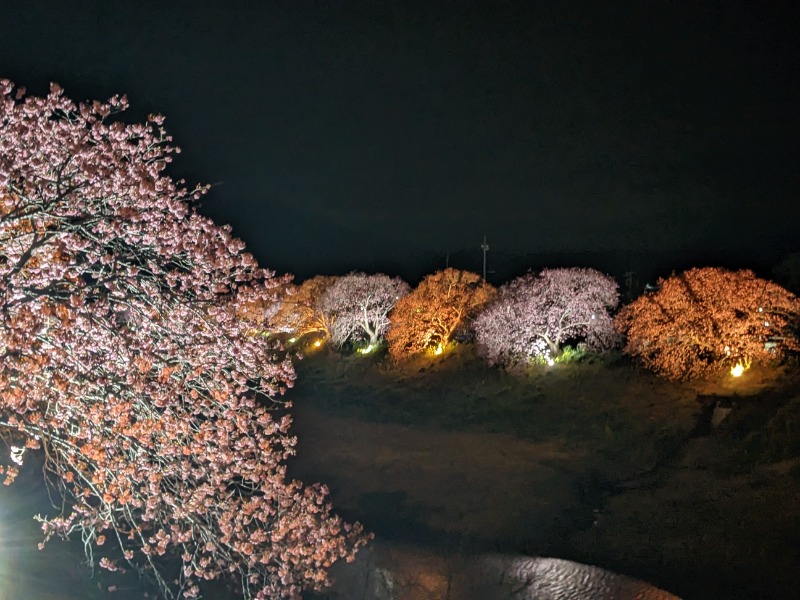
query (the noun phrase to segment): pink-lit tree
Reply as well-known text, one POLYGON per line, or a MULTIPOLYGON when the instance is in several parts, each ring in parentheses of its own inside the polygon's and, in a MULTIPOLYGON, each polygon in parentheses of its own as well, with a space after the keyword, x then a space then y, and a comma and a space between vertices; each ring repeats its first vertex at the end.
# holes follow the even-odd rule
POLYGON ((659 281, 657 291, 645 294, 621 310, 615 323, 619 331, 627 336, 625 351, 647 367, 668 378, 685 379, 699 377, 720 369, 753 362, 769 362, 781 357, 787 348, 797 348, 797 339, 790 326, 800 316, 800 300, 788 291, 774 283, 757 277, 750 270, 730 271, 719 268, 696 268, 659 281))
POLYGON ((371 345, 375 345, 387 332, 389 325, 388 315, 397 302, 410 291, 409 285, 399 278, 380 274, 351 273, 336 280, 323 294, 317 306, 318 312, 323 315, 326 321, 332 323, 331 342, 339 348, 349 341, 364 340, 371 345))
POLYGON ((537 275, 528 274, 511 281, 500 288, 498 296, 475 320, 474 327, 480 352, 493 364, 511 364, 532 359, 551 361, 558 357, 564 343, 571 340, 585 342, 592 350, 606 350, 615 342, 615 333, 610 313, 618 303, 617 283, 610 277, 592 269, 580 268, 559 269, 546 269, 537 275))
MULTIPOLYGON (((292 367, 262 336, 247 335, 252 323, 240 317, 254 299, 268 298, 282 281, 259 267, 242 242, 192 208, 205 188, 188 189, 164 173, 175 151, 158 115, 130 125, 114 116, 128 107, 125 97, 76 105, 54 84, 46 97, 31 97, 4 79, 0 84, 0 426, 15 462, 22 464, 26 451, 43 451, 47 479, 68 501, 43 521, 45 541, 54 535, 82 537, 90 557, 108 551, 99 563, 112 570, 129 566, 151 573, 166 597, 196 597, 201 580, 231 577, 247 598, 299 597, 301 589, 325 586, 327 567, 342 557, 350 558, 364 539, 359 526, 348 526, 331 513, 324 486, 305 487, 286 478, 285 461, 296 445, 281 395, 294 379, 292 367), (169 553, 181 563, 176 573, 161 574, 158 557, 169 553)), ((6 484, 14 479, 16 468, 6 468, 6 484)))
POLYGON ((274 284, 266 295, 260 296, 255 295, 246 302, 241 302, 236 311, 236 317, 251 325, 250 334, 255 335, 263 335, 274 330, 273 325, 286 297, 295 292, 296 287, 287 276, 282 278, 274 278, 274 284))

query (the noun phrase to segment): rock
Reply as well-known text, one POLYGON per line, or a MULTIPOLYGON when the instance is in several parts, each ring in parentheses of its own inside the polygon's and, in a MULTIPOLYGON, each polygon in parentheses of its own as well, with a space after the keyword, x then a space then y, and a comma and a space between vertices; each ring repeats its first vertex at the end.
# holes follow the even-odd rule
POLYGON ((728 417, 735 405, 735 402, 728 398, 724 398, 717 401, 714 407, 711 418, 711 426, 716 429, 724 419, 728 417))

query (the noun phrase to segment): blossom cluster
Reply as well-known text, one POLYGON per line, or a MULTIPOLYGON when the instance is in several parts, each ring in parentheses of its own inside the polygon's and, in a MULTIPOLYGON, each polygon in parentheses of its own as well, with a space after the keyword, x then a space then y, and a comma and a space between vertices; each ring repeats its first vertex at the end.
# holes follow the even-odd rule
MULTIPOLYGON (((360 526, 347 524, 331 512, 323 485, 304 486, 287 478, 285 460, 293 454, 295 442, 283 392, 293 384, 294 372, 289 359, 265 337, 251 335, 252 324, 246 316, 255 299, 275 303, 285 281, 259 266, 240 240, 193 209, 206 187, 188 188, 164 171, 176 151, 159 115, 131 124, 117 116, 128 107, 125 97, 90 103, 74 103, 54 84, 46 97, 29 96, 6 79, 0 81, 0 428, 13 445, 12 459, 20 464, 26 449, 44 449, 48 479, 67 501, 43 521, 44 536, 80 536, 93 553, 108 550, 101 565, 114 569, 134 567, 151 573, 166 597, 196 597, 204 580, 233 577, 246 598, 299 597, 301 589, 318 589, 327 582, 327 568, 339 558, 349 558, 364 541, 360 526), (168 553, 180 561, 178 572, 167 575, 157 568, 157 557, 168 553)), ((14 479, 16 466, 5 469, 7 483, 14 479)))

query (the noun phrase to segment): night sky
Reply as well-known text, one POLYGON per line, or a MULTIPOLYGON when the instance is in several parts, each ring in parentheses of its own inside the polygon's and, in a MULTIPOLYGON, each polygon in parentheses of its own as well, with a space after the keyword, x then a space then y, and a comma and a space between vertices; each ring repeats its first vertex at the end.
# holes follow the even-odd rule
POLYGON ((445 264, 479 270, 482 235, 488 237, 490 278, 498 283, 531 267, 563 264, 599 267, 618 275, 629 267, 647 276, 677 268, 715 264, 755 267, 765 273, 788 252, 800 250, 800 49, 799 22, 786 3, 624 2, 407 2, 377 1, 129 2, 0 0, 0 75, 41 94, 57 80, 73 99, 102 98, 125 91, 137 116, 159 111, 183 151, 172 172, 195 182, 216 184, 201 206, 204 213, 232 226, 264 266, 305 278, 315 273, 340 274, 353 270, 384 271, 414 281, 445 264))

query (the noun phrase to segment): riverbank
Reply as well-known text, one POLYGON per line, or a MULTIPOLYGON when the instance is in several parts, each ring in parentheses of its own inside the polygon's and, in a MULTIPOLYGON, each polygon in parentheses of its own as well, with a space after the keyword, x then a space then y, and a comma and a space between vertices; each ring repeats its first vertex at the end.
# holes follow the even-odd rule
POLYGON ((792 443, 797 385, 778 372, 753 372, 734 382, 728 379, 691 385, 661 381, 621 360, 559 366, 520 377, 489 369, 467 354, 410 365, 398 372, 377 361, 357 363, 352 357, 312 357, 299 365, 299 385, 292 393, 299 446, 291 472, 304 480, 326 481, 338 511, 349 519, 359 519, 383 542, 409 544, 444 555, 491 552, 556 557, 594 565, 647 581, 687 598, 780 598, 797 588, 798 478, 797 448, 792 443), (719 398, 730 398, 737 405, 717 428, 705 423, 719 398))

